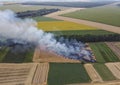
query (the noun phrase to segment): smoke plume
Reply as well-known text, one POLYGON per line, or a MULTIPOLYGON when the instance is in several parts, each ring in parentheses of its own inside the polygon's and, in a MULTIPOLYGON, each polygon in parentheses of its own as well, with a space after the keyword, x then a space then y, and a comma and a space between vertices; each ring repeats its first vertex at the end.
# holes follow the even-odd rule
POLYGON ((54 52, 60 55, 64 56, 68 58, 75 59, 82 59, 84 56, 87 57, 88 60, 91 60, 91 53, 89 51, 85 50, 85 45, 83 43, 79 42, 75 41, 77 40, 72 40, 70 41, 66 39, 62 38, 59 39, 59 42, 55 39, 53 34, 44 32, 43 30, 37 30, 39 29, 35 26, 37 25, 36 21, 35 21, 31 19, 23 19, 17 18, 15 13, 14 12, 9 10, 4 10, 6 11, 0 11, 0 36, 4 37, 8 39, 12 39, 25 41, 33 43, 35 43, 35 44, 40 46, 41 47, 45 47, 49 52, 49 50, 54 52))

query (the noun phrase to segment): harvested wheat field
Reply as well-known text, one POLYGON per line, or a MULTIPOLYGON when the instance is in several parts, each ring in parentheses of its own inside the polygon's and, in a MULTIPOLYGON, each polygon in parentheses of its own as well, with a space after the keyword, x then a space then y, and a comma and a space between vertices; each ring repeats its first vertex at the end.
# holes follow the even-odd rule
POLYGON ((32 85, 47 85, 47 81, 49 68, 49 63, 41 63, 37 65, 37 70, 36 68, 35 74, 33 78, 32 85))
POLYGON ((33 74, 35 70, 36 65, 31 63, 27 64, 29 63, 25 64, 0 64, 0 85, 30 85, 31 83, 31 79, 32 81, 33 74))
POLYGON ((117 79, 120 79, 120 62, 116 63, 106 63, 106 65, 113 74, 117 79))
POLYGON ((84 66, 91 79, 93 83, 98 82, 103 82, 102 78, 100 76, 94 68, 92 64, 85 64, 84 66))
POLYGON ((119 58, 120 60, 120 42, 106 42, 106 43, 112 50, 119 58))
POLYGON ((52 62, 65 63, 80 63, 80 61, 78 60, 76 60, 65 58, 62 56, 58 55, 55 53, 47 51, 47 52, 43 49, 41 49, 37 47, 34 53, 33 62, 52 62))

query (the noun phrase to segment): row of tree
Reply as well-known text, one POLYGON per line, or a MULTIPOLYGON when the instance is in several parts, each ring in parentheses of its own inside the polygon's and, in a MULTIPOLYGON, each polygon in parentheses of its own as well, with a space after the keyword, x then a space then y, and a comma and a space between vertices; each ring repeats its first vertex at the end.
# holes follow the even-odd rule
POLYGON ((56 39, 60 39, 58 38, 63 37, 69 39, 76 39, 77 41, 88 42, 103 42, 110 41, 111 42, 116 41, 120 41, 120 34, 114 34, 100 35, 91 35, 87 34, 89 35, 56 35, 56 39))
POLYGON ((33 10, 21 12, 17 12, 16 15, 17 13, 17 17, 23 18, 30 17, 34 17, 41 16, 51 13, 61 10, 59 9, 41 9, 39 10, 33 10))

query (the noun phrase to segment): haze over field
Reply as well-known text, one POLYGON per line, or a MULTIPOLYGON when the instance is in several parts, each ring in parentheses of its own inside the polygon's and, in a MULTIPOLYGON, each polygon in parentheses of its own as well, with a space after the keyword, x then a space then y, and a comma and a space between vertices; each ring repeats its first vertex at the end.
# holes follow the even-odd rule
POLYGON ((102 2, 100 1, 120 1, 120 0, 59 0, 61 1, 57 0, 0 0, 1 1, 18 1, 16 2, 21 1, 19 2, 24 1, 22 2, 27 1, 41 1, 46 2, 44 1, 53 2, 73 2, 78 1, 87 2, 98 1, 102 2))
POLYGON ((17 41, 22 41, 20 40, 30 42, 37 44, 42 50, 42 46, 43 47, 48 51, 56 52, 57 54, 73 59, 83 59, 81 58, 85 56, 90 60, 91 58, 91 53, 89 51, 85 50, 84 44, 80 43, 82 42, 78 42, 75 40, 71 40, 73 41, 66 40, 63 38, 60 39, 59 42, 57 41, 52 33, 46 33, 42 30, 37 30, 39 29, 35 26, 36 22, 31 19, 25 19, 23 20, 19 18, 17 18, 14 12, 9 10, 5 10, 7 11, 0 11, 0 17, 1 15, 0 20, 1 24, 0 25, 0 36, 4 37, 8 39, 15 39, 17 41), (79 54, 76 56, 74 55, 79 54))

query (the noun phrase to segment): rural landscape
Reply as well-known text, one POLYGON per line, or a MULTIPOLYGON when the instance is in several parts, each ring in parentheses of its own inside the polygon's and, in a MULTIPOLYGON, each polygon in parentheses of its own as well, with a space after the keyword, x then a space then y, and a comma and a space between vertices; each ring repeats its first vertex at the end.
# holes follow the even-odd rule
POLYGON ((1 0, 0 3, 0 63, 0 85, 120 85, 120 0, 106 0, 102 1, 80 0, 72 1, 74 0, 62 1, 58 2, 57 0, 49 1, 51 0, 45 1, 39 1, 34 0, 18 1, 14 0, 8 1, 1 0))

